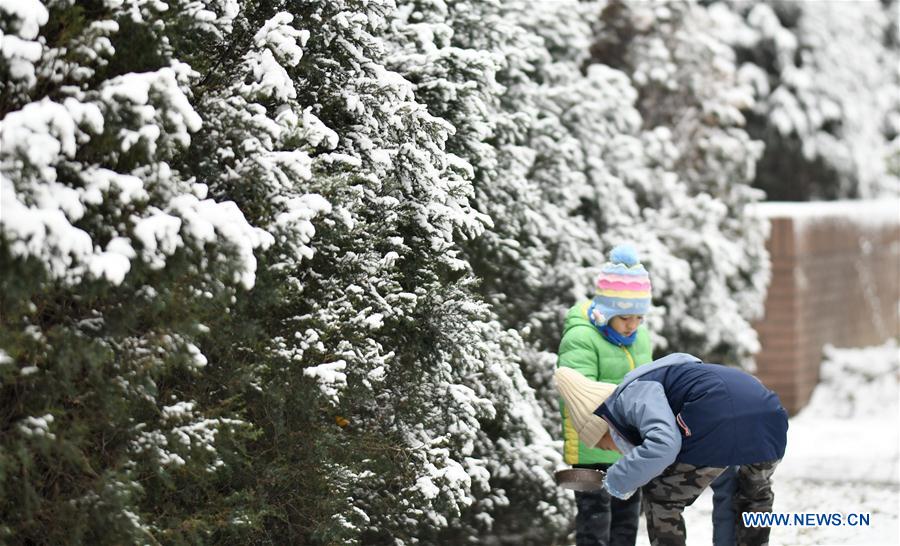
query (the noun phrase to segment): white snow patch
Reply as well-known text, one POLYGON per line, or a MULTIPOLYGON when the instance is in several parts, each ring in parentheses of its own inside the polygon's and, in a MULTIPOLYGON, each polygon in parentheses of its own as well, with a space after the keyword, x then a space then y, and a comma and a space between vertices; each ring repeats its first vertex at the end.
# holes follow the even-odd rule
POLYGON ((794 220, 796 226, 801 227, 806 224, 829 222, 842 218, 850 220, 857 224, 879 226, 900 225, 900 198, 889 197, 875 200, 854 200, 811 202, 765 202, 756 204, 749 208, 766 218, 790 218, 794 220))
POLYGON ((189 343, 187 345, 187 349, 191 356, 192 361, 192 365, 196 368, 201 368, 207 365, 208 361, 201 351, 196 345, 189 343))
POLYGON ((29 39, 33 39, 37 37, 40 27, 47 23, 49 18, 49 13, 40 0, 0 0, 0 10, 11 17, 12 23, 6 31, 11 30, 17 35, 22 38, 29 39))
POLYGON ((370 371, 367 376, 370 380, 378 382, 383 381, 386 375, 386 372, 383 366, 378 366, 370 371))
POLYGON ((167 420, 172 419, 178 419, 186 417, 191 417, 195 404, 194 402, 182 401, 172 405, 163 407, 161 411, 162 413, 163 419, 167 420))
POLYGON ((304 376, 314 378, 317 382, 323 395, 334 403, 337 403, 339 393, 347 384, 346 374, 342 373, 346 368, 346 361, 339 360, 334 362, 321 364, 316 366, 305 368, 303 372, 304 376))
POLYGON ((50 425, 54 421, 54 417, 50 413, 39 417, 35 417, 29 416, 19 422, 18 429, 27 436, 32 437, 45 437, 49 439, 54 439, 55 435, 51 433, 49 429, 50 425))

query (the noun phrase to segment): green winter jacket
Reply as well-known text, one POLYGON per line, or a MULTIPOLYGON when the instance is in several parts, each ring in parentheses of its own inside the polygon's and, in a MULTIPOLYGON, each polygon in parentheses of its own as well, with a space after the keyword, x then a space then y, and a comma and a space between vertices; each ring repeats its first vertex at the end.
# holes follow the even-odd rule
MULTIPOLYGON (((589 320, 587 314, 591 301, 587 300, 574 305, 566 315, 563 334, 558 353, 558 365, 573 368, 585 376, 593 380, 616 384, 620 383, 624 375, 636 367, 652 361, 652 351, 648 330, 642 324, 638 329, 636 340, 630 347, 619 346, 607 341, 589 320)), ((579 441, 577 434, 568 417, 564 403, 560 399, 560 409, 563 417, 564 457, 566 463, 574 464, 614 463, 619 458, 619 454, 613 451, 589 448, 579 441)))

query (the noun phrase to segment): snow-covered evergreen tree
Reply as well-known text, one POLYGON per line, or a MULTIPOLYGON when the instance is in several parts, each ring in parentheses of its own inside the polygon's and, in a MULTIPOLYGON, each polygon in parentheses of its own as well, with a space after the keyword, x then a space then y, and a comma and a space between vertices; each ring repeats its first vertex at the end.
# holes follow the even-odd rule
POLYGON ((25 454, 4 464, 5 488, 23 493, 3 499, 4 532, 37 541, 110 543, 287 542, 394 544, 473 539, 493 532, 492 515, 515 503, 519 528, 542 518, 538 536, 551 536, 566 522, 564 497, 548 473, 560 463, 517 362, 521 338, 499 326, 471 290, 472 273, 456 247, 461 238, 479 235, 488 219, 470 207, 472 168, 445 148, 454 127, 417 103, 411 83, 385 66, 385 36, 396 14, 394 3, 357 1, 296 4, 219 2, 162 4, 136 1, 101 4, 91 11, 65 1, 50 5, 4 3, 4 50, 16 53, 3 94, 3 279, 4 287, 3 382, 23 402, 7 417, 22 431, 3 452, 25 454), (43 479, 48 473, 63 476, 61 494, 43 479), (50 518, 59 523, 49 533, 39 523, 50 518), (455 522, 468 509, 466 526, 455 522))
POLYGON ((233 297, 254 287, 258 253, 273 243, 272 235, 249 224, 234 202, 209 198, 203 178, 178 166, 203 121, 190 101, 198 72, 174 55, 171 33, 214 22, 215 13, 194 9, 166 11, 164 3, 99 2, 89 8, 77 3, 24 1, 0 2, 3 48, 0 136, 0 250, 2 266, 2 364, 0 370, 3 393, 2 494, 0 537, 36 544, 184 542, 214 526, 224 499, 201 489, 215 481, 230 451, 222 446, 244 429, 244 422, 208 403, 220 373, 197 346, 200 340, 228 309, 233 297))
MULTIPOLYGON (((322 408, 326 415, 338 413, 347 423, 344 432, 351 456, 332 465, 353 508, 335 514, 329 531, 343 537, 361 536, 364 543, 398 541, 432 543, 448 540, 470 541, 496 532, 491 522, 511 503, 526 511, 516 517, 520 528, 533 524, 537 515, 546 522, 539 536, 550 536, 568 521, 557 505, 567 505, 549 474, 560 460, 539 420, 533 396, 516 363, 520 337, 499 327, 470 291, 471 273, 456 247, 461 237, 479 235, 488 219, 469 207, 471 165, 445 148, 454 126, 427 111, 415 98, 413 84, 382 65, 395 47, 381 40, 394 37, 392 14, 353 4, 333 5, 313 18, 322 21, 307 44, 310 67, 328 67, 327 79, 319 80, 314 70, 302 75, 316 115, 342 137, 337 148, 314 158, 322 175, 312 181, 333 204, 332 220, 339 229, 322 235, 313 274, 296 275, 304 287, 294 327, 305 336, 288 342, 292 359, 317 363, 331 359, 340 365, 346 385, 336 398, 336 408, 322 408), (349 44, 346 57, 335 55, 334 44, 349 44), (335 188, 325 174, 340 173, 341 184, 335 188)), ((323 381, 330 375, 320 367, 308 372, 323 381)))
MULTIPOLYGON (((524 175, 533 152, 519 145, 516 134, 526 130, 537 112, 509 97, 536 88, 524 69, 527 63, 548 57, 545 44, 516 21, 524 6, 491 2, 411 3, 400 6, 404 24, 397 26, 396 48, 390 59, 396 69, 416 85, 416 97, 427 105, 430 112, 451 122, 455 130, 448 140, 448 149, 471 165, 476 207, 491 218, 491 225, 482 235, 466 244, 466 254, 479 278, 479 289, 488 299, 502 324, 528 336, 526 325, 549 297, 554 300, 572 286, 554 279, 550 286, 540 277, 554 261, 547 248, 556 241, 557 231, 546 229, 544 218, 552 204, 538 203, 540 188, 524 175), (547 236, 552 240, 546 245, 540 241, 547 236)), ((549 481, 528 469, 541 468, 547 460, 559 466, 558 452, 548 444, 546 434, 516 411, 517 416, 506 425, 494 424, 490 435, 506 434, 513 442, 482 439, 474 447, 489 463, 491 490, 455 525, 457 536, 489 536, 512 543, 545 543, 568 522, 558 508, 572 506, 549 481), (535 525, 535 513, 525 506, 534 506, 535 497, 549 500, 538 504, 541 524, 535 525)), ((554 424, 555 410, 546 380, 553 367, 552 355, 530 343, 514 346, 513 365, 522 365, 530 382, 537 388, 542 401, 542 422, 554 424), (531 370, 535 360, 539 361, 542 384, 536 382, 531 370)), ((550 305, 547 313, 555 323, 559 309, 550 305)), ((565 223, 560 212, 554 212, 557 223, 565 223)))
POLYGON ((791 200, 865 198, 900 192, 900 182, 890 166, 900 132, 900 43, 897 38, 898 2, 880 1, 806 3, 802 2, 727 2, 711 4, 709 11, 719 23, 717 36, 732 45, 738 56, 740 78, 752 87, 756 101, 748 111, 748 131, 767 145, 759 164, 755 184, 767 192, 769 200, 791 200))
POLYGON ((768 276, 768 256, 765 249, 766 225, 747 208, 762 198, 762 193, 750 187, 756 174, 755 167, 763 148, 762 143, 752 140, 745 129, 746 121, 742 111, 753 106, 753 90, 739 79, 735 53, 719 36, 722 31, 707 9, 692 2, 670 2, 663 4, 637 4, 613 0, 605 5, 595 25, 596 37, 591 49, 593 61, 619 68, 628 74, 638 92, 637 106, 647 129, 664 130, 675 152, 672 156, 651 152, 650 156, 685 182, 694 204, 680 204, 654 189, 636 191, 642 205, 663 213, 660 220, 668 224, 666 211, 672 202, 676 212, 673 225, 665 229, 653 228, 670 253, 690 269, 690 278, 668 283, 658 300, 665 308, 666 317, 659 331, 671 347, 701 355, 707 359, 752 366, 752 354, 758 350, 758 342, 749 322, 761 316, 768 276))

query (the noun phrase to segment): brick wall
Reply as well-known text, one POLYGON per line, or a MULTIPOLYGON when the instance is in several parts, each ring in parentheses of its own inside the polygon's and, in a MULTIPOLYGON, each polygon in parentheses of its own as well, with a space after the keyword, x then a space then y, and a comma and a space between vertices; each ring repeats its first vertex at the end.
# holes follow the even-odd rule
POLYGON ((891 337, 900 337, 900 200, 814 203, 767 203, 760 206, 760 212, 771 220, 771 232, 767 245, 772 261, 772 277, 766 302, 764 318, 754 325, 759 335, 762 349, 757 356, 757 376, 768 386, 777 392, 791 415, 798 412, 807 402, 818 381, 823 346, 858 347, 881 344, 891 337))

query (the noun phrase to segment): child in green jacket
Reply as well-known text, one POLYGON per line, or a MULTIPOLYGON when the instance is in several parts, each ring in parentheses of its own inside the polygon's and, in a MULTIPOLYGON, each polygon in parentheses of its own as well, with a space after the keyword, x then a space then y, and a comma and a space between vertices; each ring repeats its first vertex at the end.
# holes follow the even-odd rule
MULTIPOLYGON (((596 281, 596 293, 593 299, 577 303, 567 313, 558 355, 558 365, 573 368, 589 379, 616 384, 635 367, 652 361, 652 351, 648 332, 641 322, 650 308, 651 288, 649 276, 632 247, 621 245, 613 248, 596 281)), ((627 500, 612 498, 603 489, 595 492, 576 492, 576 546, 610 545, 615 546, 635 545, 640 511, 640 495, 636 494, 627 500)), ((620 457, 618 453, 586 446, 578 440, 578 436, 571 424, 564 403, 560 401, 563 423, 565 461, 573 466, 605 470, 620 457)))

